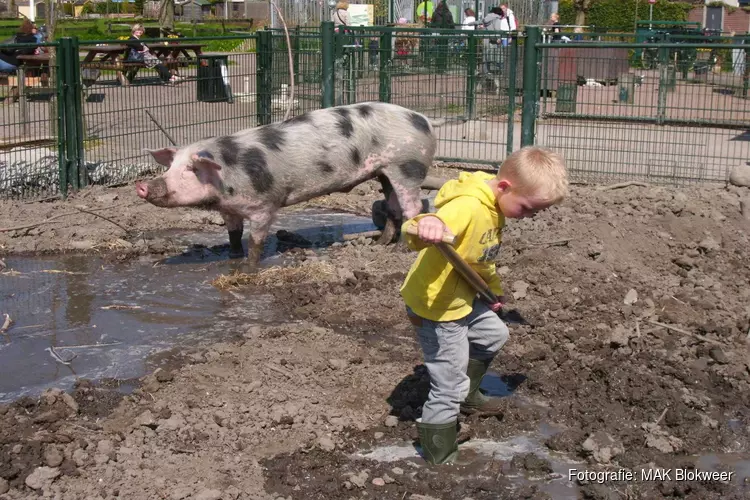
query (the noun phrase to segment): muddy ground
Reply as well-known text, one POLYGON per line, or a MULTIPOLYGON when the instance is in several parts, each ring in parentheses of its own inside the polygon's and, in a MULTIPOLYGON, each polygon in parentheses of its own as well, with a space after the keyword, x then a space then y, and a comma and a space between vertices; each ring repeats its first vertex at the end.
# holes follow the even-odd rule
MULTIPOLYGON (((267 326, 244 327, 241 322, 214 325, 227 339, 208 348, 188 348, 172 353, 165 367, 141 380, 136 390, 123 398, 116 390, 118 380, 96 385, 82 380, 71 396, 52 390, 37 400, 23 399, 0 409, 0 498, 126 499, 346 499, 350 498, 437 499, 554 498, 543 491, 546 484, 563 480, 551 473, 546 453, 577 463, 580 470, 605 470, 695 467, 698 455, 747 453, 750 437, 750 360, 747 340, 750 329, 749 221, 740 216, 739 200, 747 191, 709 187, 681 190, 636 186, 604 191, 594 186, 574 186, 570 200, 532 220, 508 221, 498 265, 507 290, 511 337, 492 366, 512 389, 503 418, 467 420, 473 439, 502 441, 521 435, 538 435, 540 427, 556 429, 544 439, 545 453, 484 461, 467 451, 459 465, 430 468, 417 458, 381 463, 352 456, 377 446, 410 441, 429 383, 397 290, 415 256, 400 246, 381 247, 362 240, 312 253, 309 249, 289 249, 299 270, 292 281, 281 280, 269 286, 284 314, 269 316, 267 326)), ((0 233, 2 252, 81 250, 69 242, 90 241, 89 251, 124 257, 140 252, 170 252, 151 232, 172 228, 224 231, 199 211, 155 211, 137 203, 131 187, 87 192, 61 203, 3 207, 3 226, 20 225, 75 210, 74 206, 128 205, 99 212, 125 228, 83 213, 32 229, 0 233)), ((747 499, 750 488, 744 481, 672 481, 576 484, 578 497, 596 499, 642 498, 747 499)), ((378 190, 370 185, 317 201, 319 205, 366 213, 378 190)), ((243 288, 231 291, 240 319, 243 288)))

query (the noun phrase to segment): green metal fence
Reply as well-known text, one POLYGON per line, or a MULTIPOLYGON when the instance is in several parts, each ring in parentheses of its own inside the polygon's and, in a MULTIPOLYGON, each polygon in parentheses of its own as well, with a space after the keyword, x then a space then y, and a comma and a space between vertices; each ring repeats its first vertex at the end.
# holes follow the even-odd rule
MULTIPOLYGON (((66 177, 67 172, 59 169, 58 160, 65 151, 66 144, 58 140, 66 136, 57 132, 65 127, 58 123, 59 111, 66 101, 66 90, 59 85, 57 76, 60 72, 60 67, 52 61, 51 68, 44 71, 30 67, 26 78, 20 79, 13 73, 0 73, 0 142, 0 195, 4 198, 44 198, 58 194, 61 183, 66 177)), ((26 44, 9 44, 1 47, 6 50, 17 50, 36 58, 31 52, 39 46, 26 44)), ((59 43, 40 45, 40 49, 60 56, 65 48, 59 43)))
POLYGON ((564 45, 537 44, 537 56, 550 70, 542 73, 540 98, 535 143, 555 148, 565 156, 574 175, 581 179, 600 181, 636 179, 675 185, 697 182, 725 182, 731 167, 747 162, 750 152, 747 132, 750 122, 747 52, 742 44, 729 44, 725 43, 659 43, 642 50, 641 61, 631 55, 644 44, 626 43, 572 43, 564 45), (724 51, 731 60, 712 60, 714 50, 724 51))
POLYGON ((20 80, 33 83, 22 88, 17 103, 13 97, 14 75, 0 83, 4 104, 0 112, 0 198, 44 198, 92 184, 117 185, 163 171, 144 151, 192 141, 282 120, 291 102, 292 116, 318 108, 364 101, 387 101, 417 110, 433 118, 454 118, 436 130, 439 139, 438 160, 457 163, 474 163, 495 169, 511 151, 528 144, 551 146, 565 155, 574 176, 588 180, 641 179, 672 184, 701 181, 726 182, 728 170, 748 157, 748 69, 745 39, 678 37, 635 44, 633 34, 561 34, 574 42, 565 44, 533 25, 520 33, 359 26, 347 34, 336 34, 328 21, 319 28, 295 28, 289 31, 289 44, 284 30, 264 30, 251 34, 213 38, 181 38, 177 40, 142 40, 162 56, 162 68, 150 68, 128 62, 125 42, 109 40, 80 44, 76 38, 63 38, 48 46, 54 57, 36 72, 48 76, 42 88, 33 73, 20 80), (169 83, 173 73, 182 80, 169 83))

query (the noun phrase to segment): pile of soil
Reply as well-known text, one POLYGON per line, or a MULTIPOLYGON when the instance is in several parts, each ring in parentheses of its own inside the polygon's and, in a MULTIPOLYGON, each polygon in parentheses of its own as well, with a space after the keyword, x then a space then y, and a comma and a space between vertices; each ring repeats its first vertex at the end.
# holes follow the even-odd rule
MULTIPOLYGON (((470 453, 456 466, 432 467, 417 459, 380 463, 353 456, 356 452, 417 437, 413 426, 430 385, 412 329, 405 315, 398 289, 416 255, 399 245, 385 247, 363 239, 319 251, 292 249, 287 252, 300 268, 328 260, 337 271, 294 285, 280 281, 268 287, 288 315, 269 319, 268 326, 216 325, 228 340, 207 348, 178 350, 170 367, 143 378, 134 392, 123 397, 111 383, 101 386, 82 381, 70 397, 58 391, 48 391, 38 400, 23 399, 0 409, 0 499, 45 497, 70 499, 155 498, 177 499, 344 498, 450 499, 547 498, 541 486, 556 479, 544 457, 526 454, 511 460, 474 461, 470 453), (519 487, 518 475, 531 479, 519 487)), ((525 434, 538 436, 541 425, 558 430, 543 442, 547 451, 580 462, 579 470, 633 470, 676 467, 695 468, 701 455, 747 453, 750 436, 750 366, 747 341, 750 324, 749 222, 740 215, 740 190, 713 188, 679 190, 653 187, 609 190, 574 186, 570 200, 530 220, 508 221, 497 268, 505 284, 511 338, 491 366, 513 390, 502 418, 465 420, 474 437, 500 441, 525 434)), ((671 498, 714 499, 745 498, 750 491, 742 481, 672 481, 587 483, 577 485, 583 498, 671 498)), ((375 187, 366 192, 320 199, 320 204, 368 208, 379 195, 375 187)), ((14 251, 16 241, 39 241, 39 235, 5 236, 5 251, 14 251)), ((117 216, 140 226, 150 223, 131 213, 117 216)), ((158 212, 162 225, 184 223, 158 212)), ((104 220, 101 231, 113 228, 104 220)))

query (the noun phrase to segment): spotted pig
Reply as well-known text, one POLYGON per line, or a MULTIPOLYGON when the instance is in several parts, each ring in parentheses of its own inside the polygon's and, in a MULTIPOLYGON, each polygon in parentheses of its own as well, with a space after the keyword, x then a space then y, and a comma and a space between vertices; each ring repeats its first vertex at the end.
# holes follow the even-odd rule
POLYGON ((417 215, 421 211, 420 187, 436 152, 436 140, 432 123, 424 115, 396 105, 378 102, 369 102, 323 109, 302 114, 282 122, 239 131, 231 135, 206 139, 178 148, 166 148, 150 152, 157 162, 169 168, 161 177, 135 184, 138 196, 158 207, 202 207, 220 212, 228 229, 231 258, 244 256, 241 239, 245 220, 249 223, 248 257, 256 261, 278 209, 335 192, 345 192, 370 179, 377 178, 382 185, 388 209, 389 223, 380 241, 391 242, 401 221, 417 215))

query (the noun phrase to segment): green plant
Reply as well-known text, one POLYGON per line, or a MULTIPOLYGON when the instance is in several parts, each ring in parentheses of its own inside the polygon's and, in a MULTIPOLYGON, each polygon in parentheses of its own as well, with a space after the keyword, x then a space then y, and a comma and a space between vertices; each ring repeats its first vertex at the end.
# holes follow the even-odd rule
MULTIPOLYGON (((649 5, 647 0, 594 0, 586 11, 585 24, 594 26, 612 31, 623 31, 632 32, 636 15, 636 2, 638 2, 638 20, 649 20, 649 5)), ((685 2, 672 2, 665 0, 658 0, 653 7, 653 19, 668 21, 686 21, 688 14, 694 6, 685 2)), ((569 25, 576 24, 576 15, 575 0, 560 0, 558 11, 561 19, 561 23, 569 25)))

